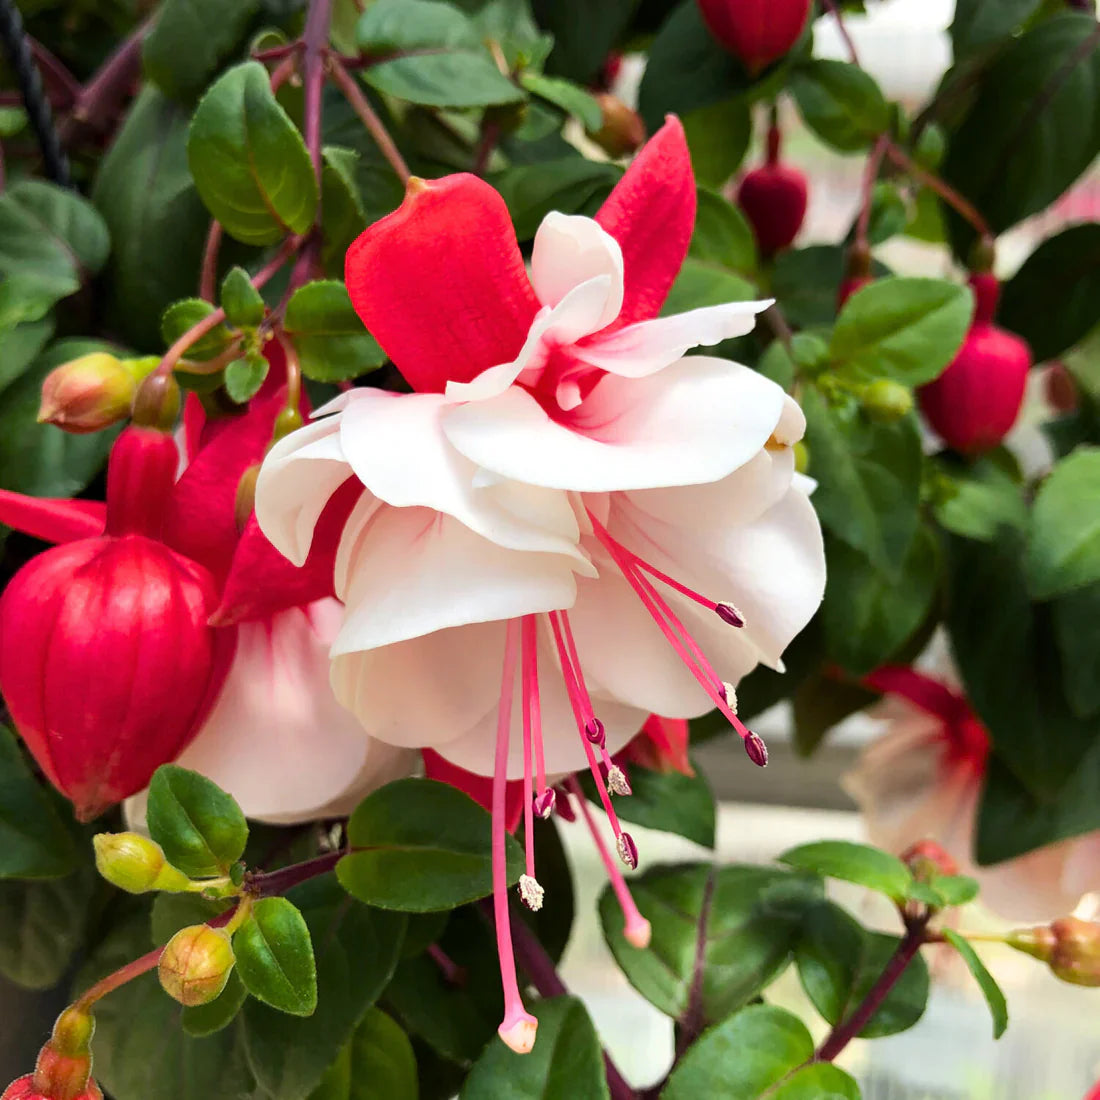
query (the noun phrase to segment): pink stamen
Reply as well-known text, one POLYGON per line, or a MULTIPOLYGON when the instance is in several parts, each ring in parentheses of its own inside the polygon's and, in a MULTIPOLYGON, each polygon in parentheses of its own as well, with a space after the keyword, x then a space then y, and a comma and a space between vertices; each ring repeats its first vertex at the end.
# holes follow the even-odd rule
MULTIPOLYGON (((537 624, 535 616, 525 616, 523 622, 523 684, 525 715, 529 717, 534 751, 538 797, 545 802, 547 790, 540 704, 537 649, 537 624)), ((552 810, 552 798, 549 805, 552 810)))
POLYGON ((507 622, 492 793, 492 868, 494 915, 505 1011, 498 1032, 505 1043, 516 1053, 528 1053, 533 1047, 538 1021, 526 1011, 518 987, 509 918, 505 842, 506 788, 509 741, 517 661, 520 647, 520 622, 514 619, 507 622))
POLYGON ((628 942, 640 949, 647 947, 650 941, 651 931, 650 922, 640 914, 619 867, 613 858, 597 827, 587 802, 575 777, 570 776, 566 781, 566 785, 580 809, 605 867, 610 882, 624 916, 624 935, 628 942))
POLYGON ((533 823, 534 815, 533 782, 532 776, 533 726, 532 703, 537 707, 537 670, 535 674, 536 681, 534 694, 532 690, 531 661, 536 658, 534 648, 536 642, 534 617, 529 615, 522 618, 521 645, 524 768, 523 781, 525 849, 525 869, 528 876, 535 878, 534 837, 533 823))
POLYGON ((596 785, 602 804, 612 826, 617 842, 622 832, 617 815, 614 809, 591 742, 587 734, 587 724, 593 719, 591 702, 584 681, 567 615, 562 610, 548 613, 562 664, 564 680, 590 770, 596 785))

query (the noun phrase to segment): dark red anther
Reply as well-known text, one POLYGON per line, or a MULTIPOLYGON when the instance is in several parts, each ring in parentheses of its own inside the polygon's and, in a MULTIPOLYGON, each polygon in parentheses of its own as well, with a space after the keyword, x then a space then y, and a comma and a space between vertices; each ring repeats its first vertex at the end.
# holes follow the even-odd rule
POLYGON ((602 722, 597 718, 593 717, 586 722, 584 729, 585 735, 589 742, 595 745, 602 747, 605 743, 605 728, 602 722))
POLYGON ((744 739, 745 751, 754 764, 761 767, 767 766, 768 760, 768 751, 764 742, 755 732, 750 731, 744 739))
POLYGON ((744 626, 744 620, 739 611, 730 604, 722 603, 718 603, 715 608, 716 612, 721 619, 729 625, 739 628, 744 626))
POLYGON ((534 813, 541 819, 547 819, 554 810, 557 799, 556 794, 553 788, 547 788, 533 797, 533 805, 534 813))

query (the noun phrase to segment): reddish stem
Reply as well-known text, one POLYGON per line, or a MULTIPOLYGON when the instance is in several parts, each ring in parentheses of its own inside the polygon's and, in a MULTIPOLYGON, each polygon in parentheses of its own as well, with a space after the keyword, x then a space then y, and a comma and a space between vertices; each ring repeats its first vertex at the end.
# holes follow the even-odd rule
POLYGON ((861 203, 855 236, 855 244, 866 253, 871 249, 868 237, 874 190, 881 168, 882 161, 889 143, 887 135, 880 135, 876 142, 868 159, 862 182, 861 203))
POLYGON ((51 106, 67 108, 76 101, 82 91, 82 86, 64 64, 49 50, 35 39, 28 38, 32 54, 38 66, 48 90, 52 88, 55 94, 50 98, 51 106))
POLYGON ((304 101, 303 115, 305 143, 311 159, 319 187, 321 178, 321 104, 324 79, 325 52, 328 44, 332 0, 311 0, 303 36, 302 66, 304 101))
POLYGON ((836 21, 839 32, 852 64, 859 66, 861 65, 855 45, 848 31, 839 7, 834 0, 823 0, 824 7, 829 11, 836 21))
POLYGON ((403 157, 385 126, 352 76, 341 59, 330 53, 328 69, 331 78, 343 94, 372 137, 382 154, 403 184, 408 184, 410 171, 403 157))
POLYGON ((211 302, 215 300, 217 277, 218 255, 223 236, 223 226, 215 219, 211 221, 204 249, 201 271, 199 290, 199 297, 211 302))
POLYGON ((890 159, 914 178, 934 192, 946 203, 958 212, 975 230, 983 238, 992 239, 993 235, 987 222, 977 209, 957 191, 939 177, 923 168, 914 161, 892 141, 888 141, 886 152, 890 159))

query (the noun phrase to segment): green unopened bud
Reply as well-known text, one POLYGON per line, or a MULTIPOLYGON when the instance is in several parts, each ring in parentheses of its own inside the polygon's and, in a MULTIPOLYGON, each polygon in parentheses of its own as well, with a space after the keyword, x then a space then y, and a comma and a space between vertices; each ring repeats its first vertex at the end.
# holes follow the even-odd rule
POLYGON ((1054 975, 1065 982, 1090 987, 1100 987, 1100 924, 1079 919, 1071 916, 1054 921, 1048 926, 1016 930, 1006 935, 1006 942, 1016 949, 1047 963, 1054 975))
POLYGON ((216 999, 224 989, 235 962, 231 939, 227 931, 202 924, 183 928, 173 936, 166 946, 159 960, 158 971, 161 985, 169 995, 185 1006, 202 1005, 216 999))
POLYGON ((276 418, 273 429, 273 442, 277 442, 303 425, 302 417, 298 409, 292 408, 283 408, 276 418))
POLYGON ((808 471, 810 458, 808 447, 804 441, 800 440, 793 445, 795 468, 796 472, 804 474, 808 471))
POLYGON ((254 464, 246 469, 239 480, 234 505, 234 515, 236 528, 239 534, 243 532, 254 510, 256 487, 260 465, 254 464))
POLYGON ((132 420, 135 425, 169 431, 175 426, 181 406, 181 394, 179 385, 172 373, 166 374, 155 371, 140 384, 134 397, 132 408, 132 420))
POLYGON ((168 864, 161 848, 153 841, 137 833, 127 832, 118 834, 102 833, 93 837, 96 865, 103 878, 120 889, 135 894, 156 890, 179 892, 188 889, 189 880, 184 874, 168 864))
POLYGON ((898 383, 887 379, 878 379, 867 386, 863 391, 860 398, 862 407, 869 418, 878 423, 892 423, 906 416, 913 409, 913 398, 911 390, 898 383))
POLYGON ((946 149, 946 139, 943 129, 935 123, 929 123, 922 131, 915 147, 913 156, 915 161, 924 168, 934 171, 941 165, 946 149))
POLYGON ((52 424, 72 434, 85 434, 98 431, 120 421, 129 415, 139 379, 122 361, 110 354, 100 352, 86 355, 58 366, 47 375, 43 383, 38 422, 52 424))

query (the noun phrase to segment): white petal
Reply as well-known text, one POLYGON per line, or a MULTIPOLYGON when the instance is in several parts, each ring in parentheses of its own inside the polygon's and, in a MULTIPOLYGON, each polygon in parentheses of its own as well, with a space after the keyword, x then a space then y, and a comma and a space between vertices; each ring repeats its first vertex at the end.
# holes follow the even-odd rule
POLYGON ((623 377, 642 377, 663 369, 678 360, 691 348, 716 344, 724 340, 746 335, 754 328, 756 315, 771 305, 771 301, 730 303, 700 308, 683 313, 636 323, 604 336, 599 334, 574 350, 587 363, 623 377))
POLYGON ((594 332, 611 323, 620 314, 623 298, 623 256, 618 242, 592 219, 575 215, 565 215, 555 211, 546 215, 535 236, 531 262, 531 282, 542 305, 556 306, 575 288, 596 277, 606 277, 607 285, 603 307, 594 324, 587 332, 594 332))
POLYGON ((258 524, 269 541, 295 565, 301 566, 307 558, 316 525, 330 497, 352 473, 339 444, 339 418, 334 417, 308 424, 277 442, 264 459, 256 484, 255 509, 258 524))
POLYGON ((551 419, 535 399, 517 387, 487 401, 454 407, 443 414, 444 432, 457 449, 479 465, 528 484, 585 491, 636 489, 717 481, 748 461, 770 439, 783 410, 785 396, 781 388, 748 368, 725 360, 690 356, 655 375, 635 380, 606 375, 566 423, 551 419))
POLYGON ((347 605, 345 621, 333 648, 333 656, 386 645, 449 627, 506 619, 525 614, 572 606, 576 591, 571 559, 563 555, 507 550, 482 538, 454 518, 423 508, 392 508, 384 506, 372 512, 352 513, 338 549, 334 576, 337 592, 347 605))
POLYGON ((359 389, 340 415, 340 445, 355 474, 375 497, 397 508, 421 506, 451 515, 481 536, 506 548, 566 554, 584 564, 576 544, 579 535, 575 516, 566 495, 559 491, 500 482, 475 488, 478 466, 453 448, 441 430, 441 416, 450 406, 447 398, 438 394, 397 394, 374 389, 359 389))
POLYGON ((336 696, 349 708, 372 736, 395 745, 421 748, 454 739, 482 719, 499 701, 501 669, 505 631, 502 621, 442 630, 420 637, 364 652, 355 652, 333 657, 331 677, 336 696))
POLYGON ((214 709, 194 741, 180 757, 177 763, 202 773, 233 795, 249 818, 279 823, 316 819, 336 807, 349 808, 374 786, 412 770, 416 756, 369 739, 355 717, 338 703, 329 684, 329 647, 343 615, 336 600, 321 600, 306 609, 296 608, 280 613, 269 621, 241 624, 233 665, 214 709))

